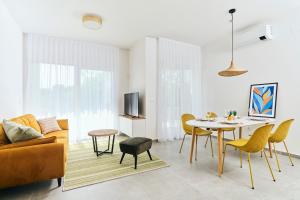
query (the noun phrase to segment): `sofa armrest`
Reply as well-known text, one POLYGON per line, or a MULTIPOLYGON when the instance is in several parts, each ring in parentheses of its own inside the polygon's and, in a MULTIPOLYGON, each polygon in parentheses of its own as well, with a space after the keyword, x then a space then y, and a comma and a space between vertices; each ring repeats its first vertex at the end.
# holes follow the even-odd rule
POLYGON ((69 130, 68 121, 68 119, 58 119, 57 121, 59 125, 62 130, 69 130))
POLYGON ((57 143, 49 143, 51 144, 46 144, 30 146, 8 149, 0 150, 0 188, 5 188, 13 186, 19 185, 45 180, 63 177, 65 171, 64 152, 64 148, 63 144, 57 143))

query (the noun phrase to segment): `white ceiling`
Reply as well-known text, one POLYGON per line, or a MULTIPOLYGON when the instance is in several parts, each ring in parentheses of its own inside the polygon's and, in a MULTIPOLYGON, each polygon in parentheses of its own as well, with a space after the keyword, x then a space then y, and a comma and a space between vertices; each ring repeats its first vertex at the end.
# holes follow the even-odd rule
POLYGON ((272 21, 283 17, 292 11, 296 12, 299 8, 300 0, 2 0, 24 32, 28 32, 45 34, 53 36, 100 42, 101 43, 115 45, 124 48, 128 48, 136 41, 148 36, 161 36, 201 45, 214 40, 221 36, 230 32, 230 29, 228 9, 233 7, 237 9, 236 18, 236 27, 240 28, 257 23, 272 21), (93 13, 103 16, 103 27, 99 30, 95 31, 84 28, 81 22, 81 16, 87 13, 93 13))

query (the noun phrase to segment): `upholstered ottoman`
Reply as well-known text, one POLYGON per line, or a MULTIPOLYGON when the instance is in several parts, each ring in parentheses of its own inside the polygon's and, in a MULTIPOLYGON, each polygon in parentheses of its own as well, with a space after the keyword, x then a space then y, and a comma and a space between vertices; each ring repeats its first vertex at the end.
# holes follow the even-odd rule
POLYGON ((121 158, 120 163, 121 164, 126 153, 129 154, 133 155, 135 159, 135 169, 137 169, 137 156, 142 153, 146 151, 147 151, 148 154, 151 161, 152 159, 149 149, 150 151, 152 144, 152 140, 148 138, 138 137, 133 137, 119 143, 121 152, 123 153, 121 158))

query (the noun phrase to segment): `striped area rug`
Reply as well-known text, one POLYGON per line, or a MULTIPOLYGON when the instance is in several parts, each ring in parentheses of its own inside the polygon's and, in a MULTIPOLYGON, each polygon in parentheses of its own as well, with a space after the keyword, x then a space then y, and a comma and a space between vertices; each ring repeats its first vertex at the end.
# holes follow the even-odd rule
MULTIPOLYGON (((138 161, 137 170, 134 169, 134 160, 133 156, 126 154, 123 161, 121 165, 119 163, 121 156, 119 148, 118 140, 122 140, 125 138, 117 138, 117 141, 115 142, 114 155, 107 154, 97 157, 93 150, 92 141, 78 144, 70 145, 69 155, 68 158, 66 172, 64 179, 63 187, 63 191, 65 191, 102 182, 119 178, 144 172, 161 168, 169 166, 163 161, 156 156, 152 155, 153 161, 150 160, 147 153, 140 154, 138 157, 138 161)), ((98 149, 107 149, 107 141, 102 140, 98 142, 98 149)))

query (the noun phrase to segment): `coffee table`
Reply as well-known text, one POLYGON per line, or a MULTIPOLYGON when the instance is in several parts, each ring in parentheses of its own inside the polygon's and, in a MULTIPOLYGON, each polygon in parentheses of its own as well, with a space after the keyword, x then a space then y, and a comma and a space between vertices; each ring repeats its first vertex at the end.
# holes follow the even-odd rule
POLYGON ((118 132, 118 130, 110 129, 101 129, 99 130, 95 130, 88 132, 88 135, 92 137, 94 151, 98 157, 106 153, 113 154, 114 145, 115 137, 115 136, 118 132), (108 137, 108 148, 106 150, 100 151, 98 149, 97 137, 108 137), (112 142, 111 148, 110 145, 111 136, 113 137, 112 142))

